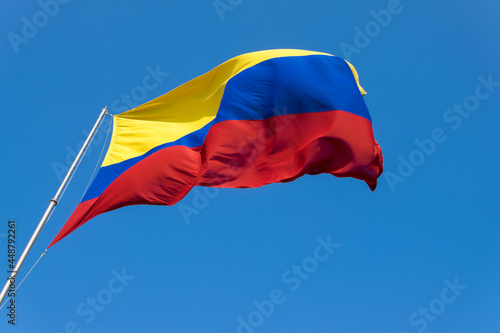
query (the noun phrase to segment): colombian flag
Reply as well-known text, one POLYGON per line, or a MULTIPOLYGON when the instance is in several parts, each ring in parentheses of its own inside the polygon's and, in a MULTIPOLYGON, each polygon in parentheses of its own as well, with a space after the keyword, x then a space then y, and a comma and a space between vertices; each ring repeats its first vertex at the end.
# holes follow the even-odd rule
POLYGON ((95 179, 82 200, 49 247, 95 216, 124 206, 140 204, 173 205, 183 198, 194 186, 241 188, 256 187, 272 183, 288 182, 307 174, 328 173, 338 177, 352 177, 365 181, 373 191, 382 170, 382 152, 373 135, 371 119, 363 98, 364 91, 359 84, 357 74, 353 66, 341 58, 324 53, 288 49, 255 52, 241 55, 229 60, 208 72, 147 103, 113 117, 113 134, 107 154, 95 179))

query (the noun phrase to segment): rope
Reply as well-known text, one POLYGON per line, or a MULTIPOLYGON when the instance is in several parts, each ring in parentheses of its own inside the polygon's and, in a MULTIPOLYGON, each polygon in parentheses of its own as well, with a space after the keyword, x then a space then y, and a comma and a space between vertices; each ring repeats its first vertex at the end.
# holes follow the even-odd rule
MULTIPOLYGON (((21 285, 27 277, 32 271, 34 268, 45 254, 46 254, 47 250, 47 248, 40 256, 33 266, 32 267, 21 281, 17 286, 14 291, 18 291, 17 290, 21 285)), ((2 309, 5 304, 8 303, 8 302, 11 297, 8 297, 6 301, 0 306, 0 309, 2 309)))
MULTIPOLYGON (((104 143, 98 160, 95 167, 92 175, 90 178, 85 190, 84 191, 81 198, 80 197, 80 202, 83 198, 94 178, 94 176, 100 164, 101 159, 107 143, 112 123, 112 119, 109 123, 108 129, 104 143)), ((108 114, 110 113, 105 113, 108 114)))
POLYGON ((60 196, 59 202, 60 202, 65 192, 69 185, 69 184, 76 173, 76 170, 77 172, 79 166, 84 158, 96 134, 99 130, 102 124, 102 122, 101 122, 91 138, 88 145, 83 153, 81 158, 79 160, 75 168, 62 192, 60 196))

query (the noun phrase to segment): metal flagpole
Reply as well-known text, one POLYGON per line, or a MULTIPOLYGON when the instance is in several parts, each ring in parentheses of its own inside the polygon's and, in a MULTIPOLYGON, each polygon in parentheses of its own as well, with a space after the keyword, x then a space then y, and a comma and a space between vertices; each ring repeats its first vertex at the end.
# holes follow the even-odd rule
POLYGON ((39 235, 39 234, 55 208, 62 194, 82 157, 104 117, 107 113, 107 107, 102 109, 102 110, 95 124, 66 175, 53 199, 51 199, 48 207, 45 212, 36 229, 23 252, 19 258, 13 271, 11 271, 6 283, 0 294, 0 304, 2 303, 11 285, 15 280, 15 278, 28 254, 39 235))

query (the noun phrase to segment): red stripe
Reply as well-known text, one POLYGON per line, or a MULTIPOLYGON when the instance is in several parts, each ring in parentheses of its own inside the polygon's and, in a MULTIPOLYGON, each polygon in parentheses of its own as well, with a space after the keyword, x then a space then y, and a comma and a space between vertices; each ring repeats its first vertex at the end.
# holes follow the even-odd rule
POLYGON ((382 170, 382 152, 374 139, 370 121, 363 117, 344 111, 330 111, 326 112, 278 116, 264 120, 230 120, 215 124, 210 130, 202 147, 192 148, 181 146, 168 147, 153 154, 133 166, 121 175, 97 198, 81 203, 76 209, 49 247, 92 218, 99 214, 125 206, 137 204, 172 205, 181 200, 194 185, 218 187, 256 187, 271 183, 291 181, 305 174, 329 173, 339 177, 353 177, 366 181, 373 191, 376 186, 376 181, 382 170))
POLYGON ((56 237, 49 246, 50 247, 89 220, 98 215, 124 206, 141 204, 172 205, 184 197, 196 181, 201 165, 199 150, 180 146, 174 146, 156 152, 127 170, 114 181, 108 187, 99 197, 80 203, 56 237))
POLYGON ((345 111, 330 111, 326 112, 278 116, 264 120, 248 121, 226 121, 211 128, 207 136, 202 150, 203 168, 200 178, 196 185, 223 187, 256 187, 271 183, 291 181, 305 174, 330 173, 339 177, 353 177, 366 181, 371 188, 375 189, 376 181, 382 170, 382 153, 374 139, 370 120, 345 111))

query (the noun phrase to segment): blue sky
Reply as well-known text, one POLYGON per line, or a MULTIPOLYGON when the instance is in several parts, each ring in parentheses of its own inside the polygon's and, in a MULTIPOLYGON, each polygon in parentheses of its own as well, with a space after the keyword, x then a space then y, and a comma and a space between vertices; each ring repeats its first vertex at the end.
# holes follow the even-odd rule
MULTIPOLYGON (((1 0, 0 41, 0 95, 3 109, 1 126, 0 267, 7 276, 6 221, 16 220, 17 250, 19 256, 59 185, 62 172, 106 104, 113 114, 155 98, 241 53, 273 48, 299 48, 330 53, 350 59, 358 70, 377 139, 384 153, 385 173, 380 177, 378 189, 373 194, 361 180, 335 178, 328 175, 306 176, 291 183, 271 185, 254 189, 194 190, 182 202, 199 212, 185 219, 179 207, 133 206, 100 215, 50 249, 17 292, 15 327, 7 323, 5 307, 0 318, 0 332, 246 332, 372 332, 411 333, 416 332, 499 333, 500 286, 500 235, 498 197, 500 78, 498 24, 500 4, 492 0, 478 2, 413 0, 355 1, 301 1, 209 0, 118 2, 56 0, 24 1, 1 0), (145 89, 142 80, 153 71, 158 73, 156 88, 145 89)), ((19 276, 24 276, 65 222, 81 198, 97 164, 109 124, 107 119, 58 207, 37 241, 19 276)))

